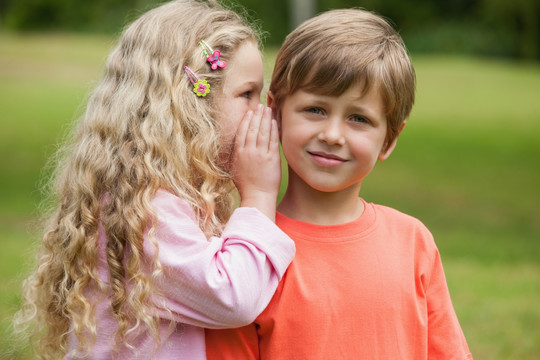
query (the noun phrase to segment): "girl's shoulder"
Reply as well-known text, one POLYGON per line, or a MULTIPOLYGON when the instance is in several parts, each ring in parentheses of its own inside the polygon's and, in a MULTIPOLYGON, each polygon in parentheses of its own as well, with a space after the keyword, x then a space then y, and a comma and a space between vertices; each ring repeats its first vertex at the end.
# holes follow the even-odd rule
POLYGON ((196 222, 196 217, 194 212, 190 204, 184 199, 164 189, 158 189, 151 201, 152 210, 156 213, 159 219, 164 216, 169 217, 177 217, 178 215, 187 216, 196 222))

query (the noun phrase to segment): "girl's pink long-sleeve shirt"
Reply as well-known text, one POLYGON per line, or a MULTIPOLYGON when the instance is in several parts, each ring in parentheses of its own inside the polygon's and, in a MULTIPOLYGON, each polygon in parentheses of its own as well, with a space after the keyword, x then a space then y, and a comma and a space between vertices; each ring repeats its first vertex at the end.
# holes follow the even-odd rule
MULTIPOLYGON (((161 189, 152 201, 152 206, 157 218, 157 223, 151 236, 158 245, 158 258, 163 268, 163 274, 155 283, 156 292, 162 296, 154 296, 153 302, 162 319, 160 326, 162 346, 157 349, 152 337, 146 332, 139 334, 131 344, 135 350, 121 349, 119 353, 112 352, 117 324, 112 313, 109 300, 104 295, 94 291, 88 296, 96 302, 97 341, 89 354, 81 358, 96 359, 205 359, 204 328, 226 328, 243 326, 253 322, 270 301, 281 278, 294 256, 295 250, 294 242, 269 219, 255 208, 239 208, 234 211, 221 236, 208 239, 198 226, 195 215, 188 203, 161 189), (176 326, 170 331, 170 320, 177 321, 176 326)), ((105 252, 107 239, 104 229, 100 226, 99 233, 100 254, 99 267, 101 279, 108 284, 108 269, 105 252)), ((146 258, 150 260, 155 256, 156 248, 146 231, 143 245, 146 258)), ((79 358, 75 353, 78 343, 76 337, 71 334, 66 359, 79 358)))

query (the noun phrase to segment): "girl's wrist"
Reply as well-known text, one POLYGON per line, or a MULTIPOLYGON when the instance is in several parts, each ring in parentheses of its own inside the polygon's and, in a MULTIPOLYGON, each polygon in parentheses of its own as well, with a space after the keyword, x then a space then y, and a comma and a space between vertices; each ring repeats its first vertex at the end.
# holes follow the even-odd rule
POLYGON ((251 194, 248 196, 242 197, 240 205, 242 207, 249 207, 256 208, 270 219, 270 220, 275 221, 275 215, 277 203, 277 194, 268 193, 262 192, 251 194))

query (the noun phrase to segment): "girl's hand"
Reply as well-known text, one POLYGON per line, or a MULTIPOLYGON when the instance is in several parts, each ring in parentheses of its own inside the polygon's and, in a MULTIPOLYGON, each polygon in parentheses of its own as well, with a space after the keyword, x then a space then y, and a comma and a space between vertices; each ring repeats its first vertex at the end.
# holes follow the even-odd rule
POLYGON ((259 106, 255 113, 248 111, 239 125, 235 139, 233 159, 233 179, 241 197, 241 206, 257 208, 271 219, 275 220, 276 203, 281 179, 281 162, 279 148, 278 126, 276 120, 272 119, 271 109, 259 106))

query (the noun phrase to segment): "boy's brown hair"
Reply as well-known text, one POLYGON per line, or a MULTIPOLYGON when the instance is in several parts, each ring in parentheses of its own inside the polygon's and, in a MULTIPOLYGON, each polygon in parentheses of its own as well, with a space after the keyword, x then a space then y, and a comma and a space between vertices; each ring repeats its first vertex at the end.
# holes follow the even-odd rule
POLYGON ((288 35, 277 56, 270 88, 274 102, 274 110, 278 117, 285 98, 300 89, 323 95, 339 96, 351 86, 361 81, 365 82, 364 91, 368 91, 373 85, 379 87, 385 106, 388 129, 386 146, 390 146, 397 137, 404 122, 411 112, 415 96, 415 72, 402 39, 390 24, 378 15, 361 9, 341 9, 326 12, 306 21, 288 35))

